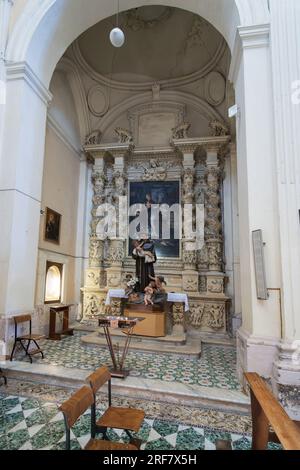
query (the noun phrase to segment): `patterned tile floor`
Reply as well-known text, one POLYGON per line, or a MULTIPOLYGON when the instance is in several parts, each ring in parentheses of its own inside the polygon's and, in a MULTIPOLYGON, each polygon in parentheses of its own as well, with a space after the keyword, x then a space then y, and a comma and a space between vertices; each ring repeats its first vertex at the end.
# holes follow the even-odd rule
MULTIPOLYGON (((236 353, 235 348, 204 344, 201 359, 192 359, 173 354, 172 355, 129 351, 126 362, 126 368, 131 369, 130 376, 152 379, 159 379, 169 382, 176 382, 188 384, 195 384, 208 387, 215 387, 230 390, 241 390, 236 375, 236 353)), ((81 336, 86 333, 76 332, 73 337, 66 337, 59 342, 44 340, 40 342, 45 356, 45 360, 35 357, 34 361, 40 363, 63 366, 69 368, 75 368, 93 370, 102 365, 111 365, 109 351, 105 348, 87 346, 80 341, 81 336)), ((21 352, 15 359, 28 361, 21 352)))
MULTIPOLYGON (((58 403, 50 402, 34 397, 23 397, 0 393, 0 450, 57 450, 64 449, 65 441, 64 421, 62 415, 58 410, 58 403)), ((216 439, 222 439, 229 440, 234 450, 247 450, 251 448, 251 439, 250 434, 241 434, 229 432, 226 428, 226 422, 223 423, 224 429, 216 429, 209 427, 201 427, 175 421, 146 417, 138 436, 143 442, 142 449, 149 450, 214 450, 216 439)), ((90 415, 88 411, 76 423, 72 431, 72 449, 82 449, 90 438, 90 415)), ((128 438, 123 431, 109 430, 109 436, 112 440, 126 442, 128 438)), ((239 421, 239 416, 230 415, 232 420, 239 421)), ((277 445, 270 445, 269 449, 278 449, 277 445)), ((97 414, 100 415, 104 408, 100 407, 97 414)))

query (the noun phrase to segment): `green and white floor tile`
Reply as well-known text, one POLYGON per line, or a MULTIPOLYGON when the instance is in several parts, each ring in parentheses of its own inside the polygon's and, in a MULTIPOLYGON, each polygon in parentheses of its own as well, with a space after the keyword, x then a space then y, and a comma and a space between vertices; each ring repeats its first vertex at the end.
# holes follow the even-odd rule
MULTIPOLYGON (((60 450, 65 448, 65 431, 63 417, 58 410, 58 403, 50 402, 34 397, 22 397, 0 393, 0 450, 60 450)), ((143 441, 142 449, 149 450, 215 450, 215 443, 219 438, 231 441, 234 450, 247 450, 251 448, 251 434, 236 434, 228 431, 224 421, 224 430, 202 427, 158 418, 146 417, 141 429, 137 436, 143 441)), ((90 437, 90 414, 88 410, 77 422, 73 428, 71 436, 72 449, 83 449, 90 437)), ((128 438, 123 431, 109 430, 109 439, 121 442, 128 442, 128 438)), ((232 415, 232 421, 235 421, 238 429, 240 417, 232 415)), ((269 449, 276 449, 279 447, 273 444, 269 449)), ((100 407, 98 411, 99 416, 104 409, 100 407)))
MULTIPOLYGON (((236 350, 232 347, 203 344, 203 350, 201 358, 184 358, 179 355, 172 354, 147 353, 138 351, 129 351, 126 361, 126 368, 131 369, 130 376, 163 380, 170 383, 175 382, 186 384, 194 384, 207 387, 213 387, 230 390, 241 390, 236 375, 236 350)), ((102 365, 111 365, 111 360, 107 348, 101 347, 91 347, 81 343, 82 332, 75 332, 74 337, 65 337, 60 342, 44 340, 40 342, 45 356, 44 360, 35 356, 33 360, 38 363, 54 365, 77 369, 93 370, 102 365)), ((16 356, 17 360, 29 361, 22 352, 16 356)))

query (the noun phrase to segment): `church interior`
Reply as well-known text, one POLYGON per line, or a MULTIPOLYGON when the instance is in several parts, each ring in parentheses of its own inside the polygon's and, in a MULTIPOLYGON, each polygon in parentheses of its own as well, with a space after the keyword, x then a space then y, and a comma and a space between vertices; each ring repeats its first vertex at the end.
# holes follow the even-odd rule
MULTIPOLYGON (((7 109, 22 103, 27 110, 28 122, 14 124, 20 127, 14 143, 10 111, 5 109, 0 116, 1 153, 0 174, 3 169, 3 157, 12 146, 12 174, 27 187, 39 187, 36 200, 32 189, 32 207, 17 201, 18 195, 5 196, 9 183, 1 176, 1 214, 9 227, 0 251, 1 270, 0 337, 0 450, 76 450, 93 447, 99 439, 97 450, 195 451, 202 450, 300 449, 300 326, 283 273, 287 266, 281 261, 283 237, 279 237, 275 159, 273 155, 274 121, 266 123, 272 103, 266 103, 260 119, 254 110, 254 102, 273 99, 264 90, 269 70, 266 20, 246 31, 238 26, 243 44, 237 53, 233 33, 227 37, 204 14, 179 2, 124 2, 104 8, 101 16, 87 6, 88 28, 84 22, 71 39, 68 23, 64 32, 58 26, 71 4, 64 0, 65 10, 52 10, 32 35, 34 46, 25 59, 48 70, 49 84, 43 91, 37 65, 24 72, 9 57, 21 28, 22 2, 16 1, 7 20, 7 34, 13 37, 3 68, 7 67, 7 109), (71 427, 68 415, 71 395, 91 404, 71 427), (20 82, 32 81, 30 93, 43 94, 44 134, 39 135, 40 106, 20 86, 20 82), (170 236, 152 224, 156 207, 177 207, 157 220, 170 222, 170 236), (117 25, 126 38, 109 34, 117 25), (133 223, 145 208, 146 222, 133 223), (39 42, 50 51, 48 65, 39 42), (65 34, 67 47, 55 41, 65 34), (288 426, 286 436, 281 429, 282 421, 288 426), (124 411, 117 418, 112 409, 124 411), (190 222, 191 235, 184 230, 190 222), (93 419, 98 420, 93 431, 93 419)), ((233 13, 227 21, 233 24, 233 13)))

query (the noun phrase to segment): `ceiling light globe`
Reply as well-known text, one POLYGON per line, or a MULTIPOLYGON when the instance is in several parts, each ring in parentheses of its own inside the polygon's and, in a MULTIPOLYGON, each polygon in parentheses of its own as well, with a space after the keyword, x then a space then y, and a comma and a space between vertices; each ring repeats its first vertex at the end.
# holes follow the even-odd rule
POLYGON ((111 44, 115 47, 122 47, 125 41, 125 36, 123 32, 120 28, 114 28, 110 33, 110 38, 111 44))

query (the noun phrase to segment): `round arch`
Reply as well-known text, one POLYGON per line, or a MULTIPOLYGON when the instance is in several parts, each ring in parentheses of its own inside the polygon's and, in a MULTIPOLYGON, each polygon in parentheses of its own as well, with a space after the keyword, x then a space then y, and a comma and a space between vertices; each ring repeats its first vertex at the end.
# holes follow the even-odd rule
MULTIPOLYGON (((40 78, 44 85, 48 87, 56 65, 70 44, 82 33, 98 22, 116 13, 118 3, 111 0, 89 0, 87 5, 85 0, 44 0, 37 2, 37 0, 28 0, 27 4, 13 26, 11 32, 6 55, 8 62, 27 62, 40 78)), ((183 8, 201 16, 213 25, 224 37, 233 52, 234 43, 237 27, 241 25, 249 25, 268 22, 268 9, 267 0, 201 0, 185 0, 183 8)), ((153 4, 170 6, 182 8, 182 0, 122 0, 121 5, 122 10, 153 4)))

